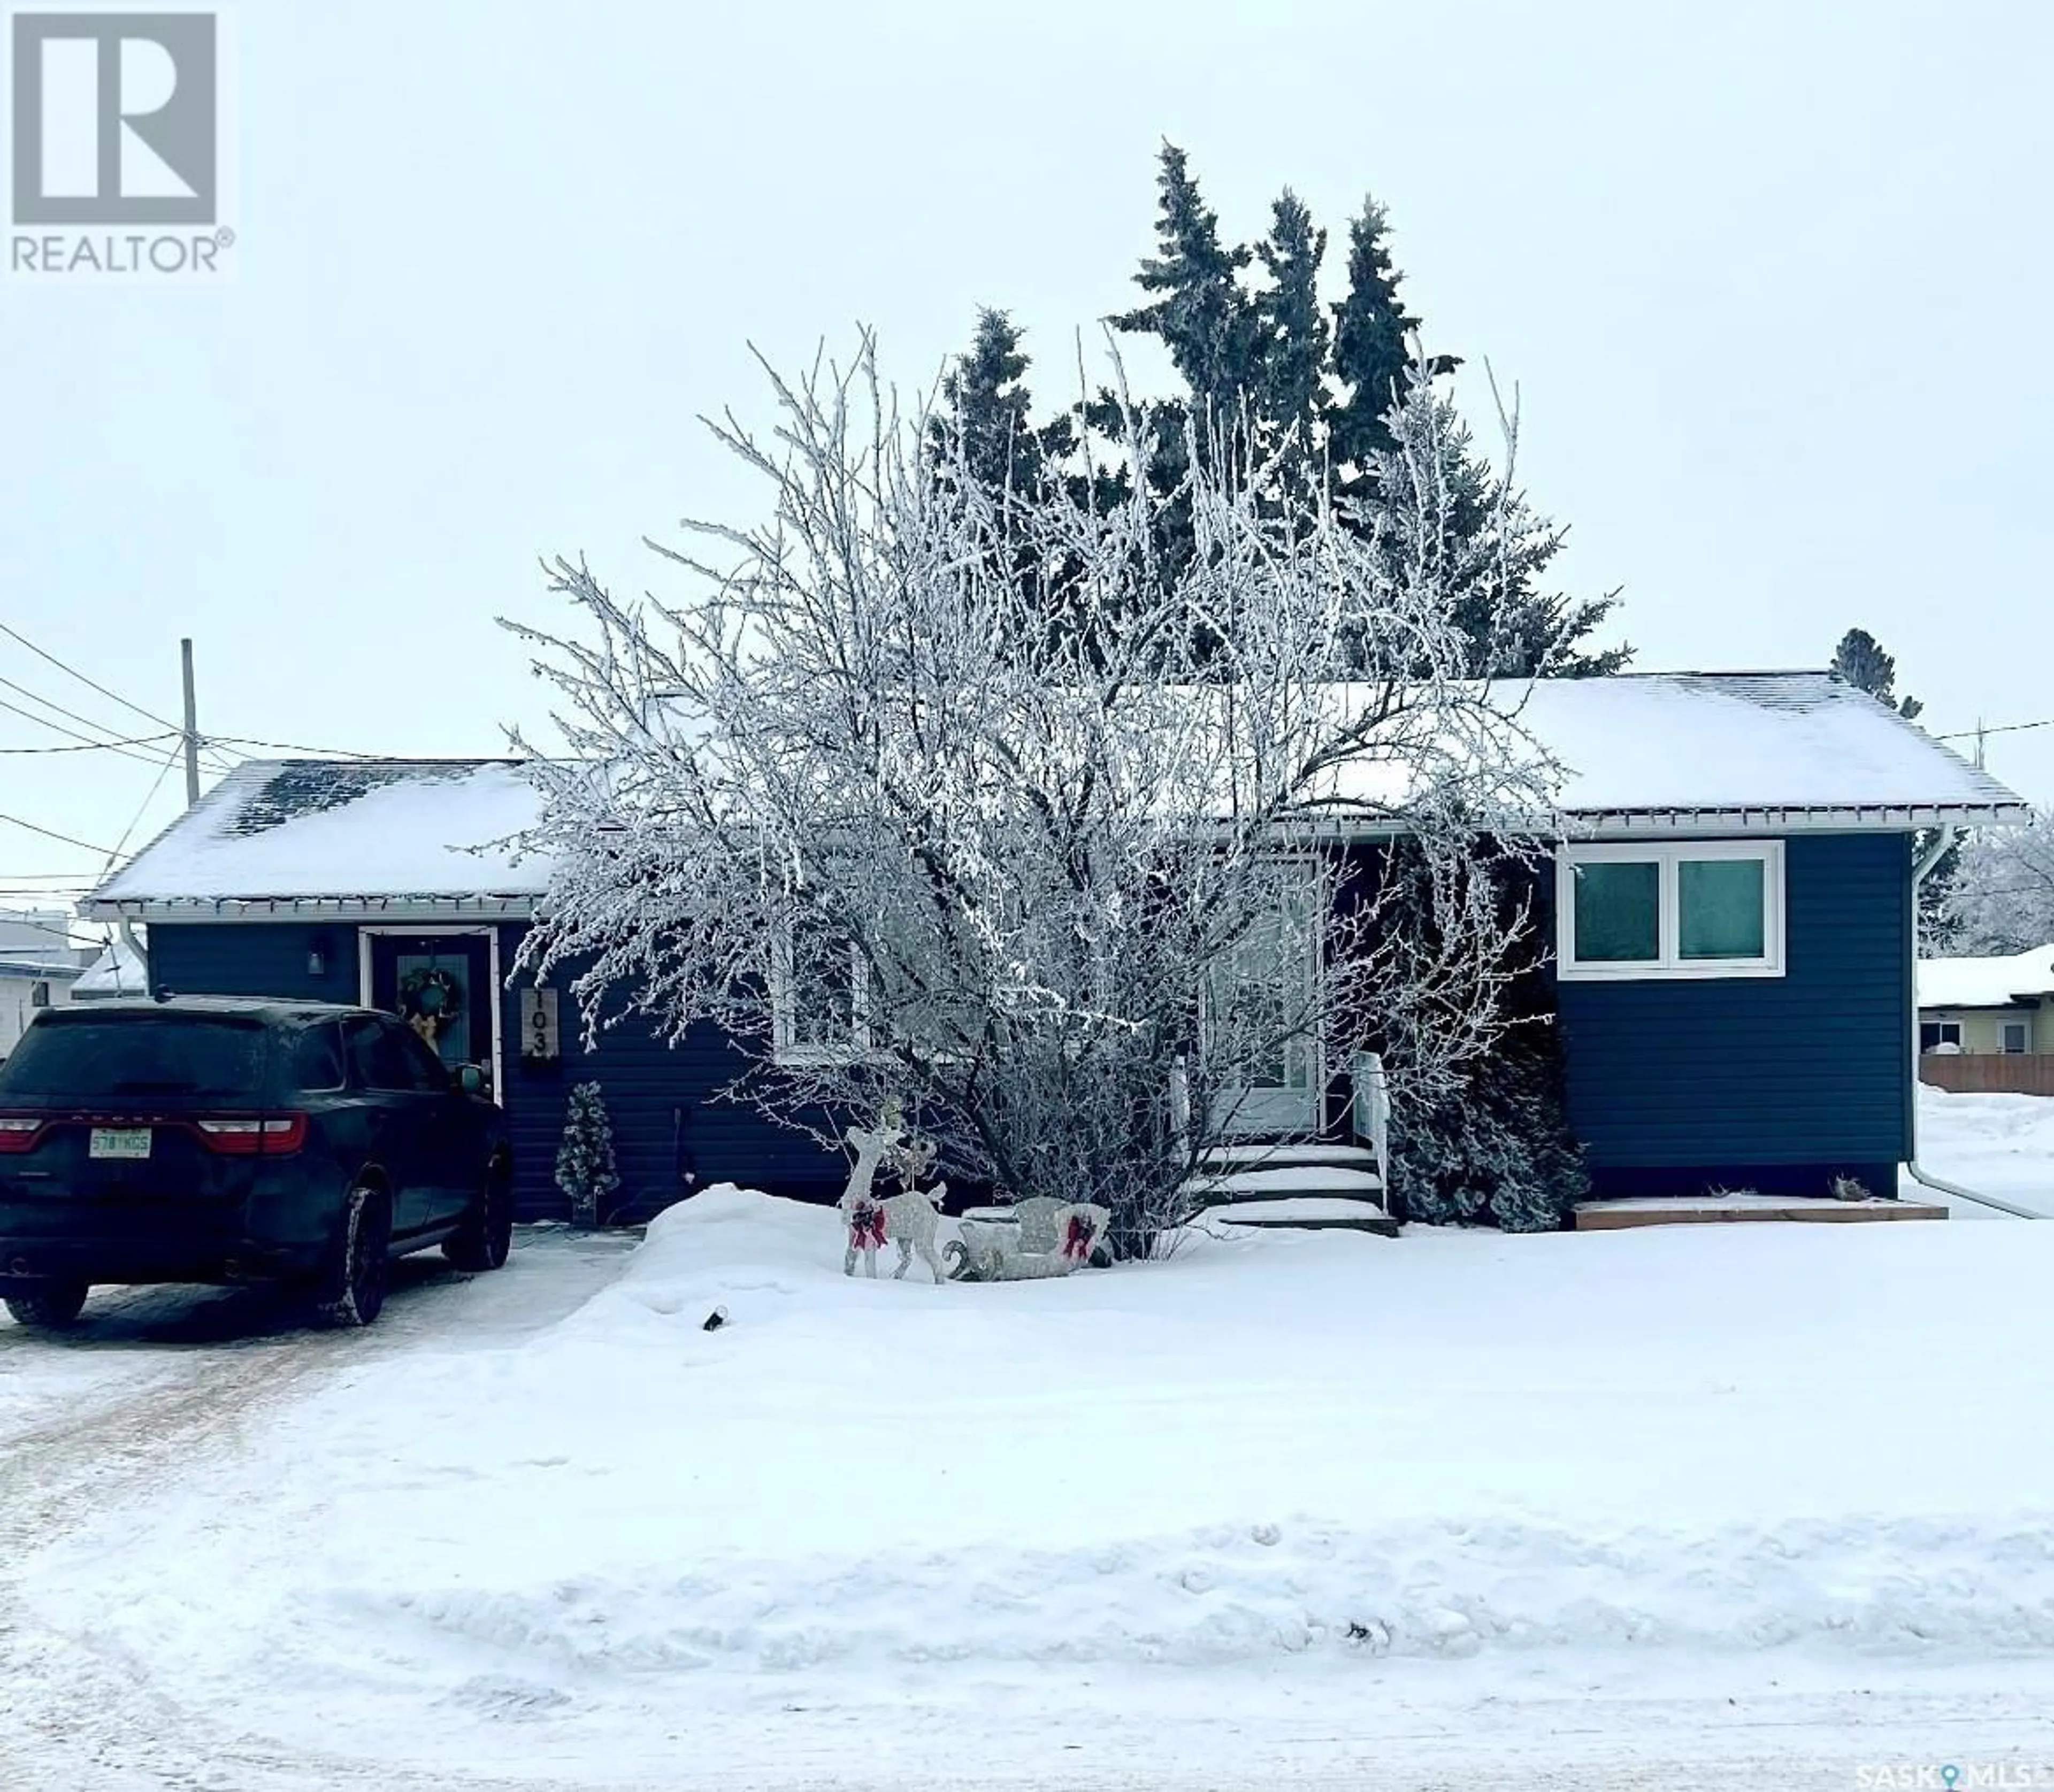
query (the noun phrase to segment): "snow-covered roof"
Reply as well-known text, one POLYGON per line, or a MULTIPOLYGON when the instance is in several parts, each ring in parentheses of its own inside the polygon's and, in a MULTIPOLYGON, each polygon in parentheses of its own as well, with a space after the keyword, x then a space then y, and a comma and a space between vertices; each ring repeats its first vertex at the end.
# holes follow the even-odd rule
POLYGON ((112 939, 71 988, 74 1000, 140 996, 148 992, 146 969, 143 959, 118 937, 112 939))
POLYGON ((2044 996, 2054 995, 2054 944, 2014 955, 1921 960, 1917 967, 1918 1005, 1922 1009, 1992 1008, 2033 1003, 2044 996))
POLYGON ((538 795, 512 760, 253 760, 237 768, 104 884, 83 906, 88 915, 234 904, 240 912, 270 905, 525 910, 546 886, 548 867, 537 859, 520 860, 498 843, 533 825, 538 813, 538 795))
POLYGON ((1583 816, 1691 811, 1984 811, 2027 808, 2017 795, 1875 698, 1825 672, 1627 674, 1601 678, 1544 680, 1501 688, 1524 727, 1569 771, 1558 800, 1564 811, 1583 816))
MULTIPOLYGON (((1644 674, 1498 685, 1489 694, 1513 726, 1565 768, 1556 805, 1581 831, 1626 832, 1659 827, 1776 831, 1810 826, 1902 830, 1947 821, 2023 822, 2031 812, 2021 799, 1879 702, 1825 673, 1644 674)), ((540 798, 514 760, 290 760, 245 764, 93 894, 82 908, 89 916, 309 910, 525 914, 548 886, 549 863, 496 846, 533 825, 540 798)), ((1333 795, 1345 801, 1402 803, 1388 759, 1337 772, 1333 795)))

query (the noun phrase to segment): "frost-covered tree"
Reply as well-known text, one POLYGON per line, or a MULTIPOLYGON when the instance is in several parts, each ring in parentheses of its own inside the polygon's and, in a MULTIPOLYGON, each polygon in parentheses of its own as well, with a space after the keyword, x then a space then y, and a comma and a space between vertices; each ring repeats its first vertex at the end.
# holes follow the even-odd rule
POLYGON ((1386 426, 1391 447, 1371 447, 1364 466, 1376 497, 1339 501, 1338 512, 1387 556, 1423 558, 1466 646, 1466 668, 1472 677, 1522 679, 1544 675, 1603 675, 1619 670, 1631 653, 1627 646, 1581 654, 1574 646, 1596 628, 1611 607, 1611 599, 1577 600, 1546 587, 1547 569, 1563 544, 1567 531, 1537 512, 1513 483, 1518 425, 1516 413, 1501 410, 1506 465, 1504 473, 1493 472, 1454 406, 1435 390, 1431 364, 1422 364, 1408 372, 1386 426))
POLYGON ((589 1031, 638 1008, 674 1038, 698 1021, 717 1022, 748 1060, 733 1092, 826 1139, 895 1099, 959 1180, 1108 1206, 1120 1252, 1144 1253, 1185 1211, 1186 1175, 1285 1052, 1322 1047, 1330 1064, 1382 1049, 1402 1099, 1436 1099, 1502 1031, 1498 1000, 1525 922, 1498 872, 1523 833, 1548 826, 1550 767, 1466 668, 1430 518, 1395 544, 1346 529, 1322 496, 1280 509, 1269 466, 1201 454, 1181 492, 1197 551, 1171 573, 1155 562, 1160 509, 1146 420, 1127 409, 1125 497, 1108 507, 1058 477, 1003 503, 968 471, 934 476, 934 411, 900 419, 866 344, 852 367, 771 380, 780 415, 767 438, 728 418, 715 434, 768 487, 769 515, 754 525, 691 525, 709 550, 664 549, 690 585, 675 601, 620 602, 580 563, 557 560, 552 578, 585 625, 561 639, 528 630, 572 755, 532 762, 545 812, 529 841, 555 867, 524 963, 570 974, 589 1031), (1054 584, 1077 623, 1023 653, 1021 617, 1054 584), (1344 831, 1403 843, 1341 854, 1344 831))
POLYGON ((1950 952, 1965 956, 2006 956, 2054 944, 2054 808, 2037 809, 2030 824, 2021 829, 1977 831, 1961 847, 1958 865, 1945 897, 1945 936, 1950 952))
POLYGON ((607 1201, 621 1185, 614 1152, 612 1130, 600 1085, 595 1081, 575 1085, 569 1093, 565 1123, 555 1165, 555 1182, 570 1202, 574 1223, 593 1227, 601 1223, 607 1201))

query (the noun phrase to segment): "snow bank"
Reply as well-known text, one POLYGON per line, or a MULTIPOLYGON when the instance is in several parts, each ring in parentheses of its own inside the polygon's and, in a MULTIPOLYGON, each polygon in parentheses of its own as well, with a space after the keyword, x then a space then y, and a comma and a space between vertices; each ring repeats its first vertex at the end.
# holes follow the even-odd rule
POLYGON ((1961 1226, 1702 1228, 1519 1238, 1482 1234, 1198 1236, 1173 1261, 997 1287, 844 1279, 833 1213, 721 1187, 663 1215, 619 1279, 557 1326, 517 1347, 364 1362, 340 1386, 266 1425, 247 1460, 207 1465, 155 1500, 147 1529, 119 1512, 32 1566, 30 1595, 258 1730, 368 1754, 483 1759, 510 1719, 581 1761, 577 1738, 659 1741, 718 1712, 889 1707, 903 1688, 1031 1708, 1133 1675, 1186 1676, 1194 1709, 1265 1676, 1485 1659, 1681 1664, 1706 1684, 1767 1649, 1806 1661, 2054 1664, 2054 1367, 2032 1342, 2054 1260, 2054 1230, 1961 1226))
MULTIPOLYGON (((1921 1084, 1918 1091, 1918 1150, 1922 1168, 1962 1187, 2054 1218, 2054 1098, 2009 1094, 1951 1093, 1921 1084)), ((1950 1199, 1947 1202, 1956 1218, 1992 1218, 1993 1210, 1950 1199)), ((1899 1190, 1909 1198, 1941 1198, 1906 1176, 1899 1190)))

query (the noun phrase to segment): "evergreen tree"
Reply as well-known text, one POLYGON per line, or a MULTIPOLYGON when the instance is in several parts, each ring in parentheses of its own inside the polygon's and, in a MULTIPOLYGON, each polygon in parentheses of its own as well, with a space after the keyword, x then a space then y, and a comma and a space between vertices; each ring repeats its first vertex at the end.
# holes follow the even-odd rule
POLYGON ((1320 423, 1332 333, 1317 295, 1317 280, 1328 239, 1302 201, 1288 189, 1273 202, 1271 230, 1256 250, 1271 282, 1253 301, 1257 328, 1255 415, 1269 445, 1296 432, 1292 462, 1300 468, 1316 464, 1322 446, 1320 423))
POLYGON ((613 1148, 612 1131, 599 1083, 589 1082, 573 1087, 569 1094, 565 1125, 555 1168, 556 1183, 571 1203, 573 1222, 584 1226, 601 1224, 606 1201, 621 1185, 613 1148))
MULTIPOLYGON (((1847 683, 1885 703, 1908 721, 1922 713, 1924 705, 1914 697, 1896 695, 1895 659, 1867 631, 1855 627, 1845 632, 1836 646, 1830 670, 1847 683)), ((1950 843, 1919 886, 1918 918, 1921 950, 1948 947, 1958 936, 1951 900, 1962 868, 1962 843, 1958 840, 1950 843)), ((1938 830, 1922 830, 1914 837, 1914 858, 1922 859, 1940 839, 1938 830)))
MULTIPOLYGON (((1415 359, 1419 319, 1405 308, 1383 208, 1370 198, 1351 226, 1347 294, 1328 322, 1316 291, 1327 239, 1304 203, 1288 188, 1273 204, 1269 234, 1253 249, 1225 242, 1182 150, 1166 142, 1160 154, 1158 252, 1144 258, 1135 277, 1149 302, 1110 320, 1117 328, 1155 336, 1165 344, 1185 389, 1178 396, 1139 403, 1156 442, 1148 478, 1167 502, 1156 514, 1155 554, 1166 580, 1178 576, 1194 550, 1189 511, 1176 497, 1189 474, 1188 433, 1195 417, 1201 444, 1247 422, 1258 451, 1273 449, 1295 432, 1300 450, 1286 458, 1285 477, 1295 484, 1323 468, 1352 529, 1383 536, 1417 491, 1383 492, 1379 483, 1402 449, 1394 422, 1422 374, 1427 386, 1461 364, 1452 356, 1415 359), (1268 282, 1251 293, 1241 277, 1258 256, 1268 282)), ((1431 395, 1437 457, 1429 474, 1441 505, 1434 525, 1477 571, 1458 613, 1474 647, 1470 670, 1474 676, 1596 675, 1618 671, 1631 657, 1630 646, 1589 651, 1583 645, 1615 607, 1614 595, 1582 601, 1548 588, 1547 575, 1565 532, 1532 509, 1481 454, 1446 401, 1431 395)), ((973 444, 972 466, 986 481, 1047 465, 1104 433, 1121 410, 1108 393, 1077 406, 1037 438, 1027 419, 1025 355, 1003 314, 985 313, 971 353, 943 389, 973 444)), ((1123 495, 1119 475, 1092 495, 1108 502, 1123 495)), ((1098 473, 1070 471, 1065 481, 1100 481, 1098 473)), ((1033 607, 1053 612, 1060 602, 1044 592, 1033 607)))
MULTIPOLYGON (((1344 390, 1327 411, 1329 450, 1340 495, 1359 498, 1373 495, 1371 464, 1373 456, 1391 453, 1397 446, 1387 419, 1407 395, 1420 320, 1407 310, 1399 293, 1399 273, 1392 262, 1387 243, 1387 214, 1373 198, 1366 198, 1362 212, 1350 225, 1347 295, 1336 308, 1332 346, 1332 372, 1344 390)), ((1435 378, 1461 364, 1456 356, 1435 356, 1429 366, 1435 378)))
POLYGON ((1118 330, 1155 335, 1167 345, 1197 414, 1208 428, 1228 426, 1255 387, 1256 310, 1238 278, 1251 258, 1247 247, 1221 243, 1217 215, 1205 206, 1184 151, 1165 141, 1160 154, 1159 254, 1144 258, 1135 280, 1145 292, 1158 295, 1152 301, 1111 320, 1118 330))
POLYGON ((1440 587, 1454 593, 1455 619, 1470 644, 1470 676, 1507 678, 1611 674, 1631 658, 1628 646, 1583 654, 1576 646, 1603 622, 1615 599, 1576 600, 1544 585, 1548 568, 1564 543, 1567 531, 1533 509, 1523 493, 1510 488, 1476 450, 1472 434, 1450 401, 1435 392, 1429 371, 1416 366, 1406 372, 1402 399, 1384 422, 1391 448, 1371 450, 1362 474, 1376 497, 1352 505, 1391 560, 1394 577, 1403 579, 1410 568, 1429 569, 1440 587))
POLYGON ((992 491, 1031 491, 1041 474, 1047 442, 1031 420, 1031 399, 1026 381, 1031 363, 1022 346, 1022 334, 1005 312, 981 307, 972 348, 956 362, 941 382, 944 413, 934 422, 933 446, 939 453, 945 441, 958 441, 970 475, 992 491))
POLYGON ((1917 699, 1907 695, 1899 701, 1895 690, 1895 662, 1867 631, 1857 627, 1847 630, 1836 649, 1830 670, 1847 682, 1895 708, 1905 719, 1913 719, 1922 712, 1923 705, 1917 699))

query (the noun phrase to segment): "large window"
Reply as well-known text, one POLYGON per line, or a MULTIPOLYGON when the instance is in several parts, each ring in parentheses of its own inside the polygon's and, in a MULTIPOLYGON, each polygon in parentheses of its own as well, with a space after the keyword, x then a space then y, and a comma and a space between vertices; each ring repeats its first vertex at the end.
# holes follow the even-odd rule
POLYGON ((1784 884, 1782 843, 1698 842, 1658 845, 1580 845, 1564 847, 1559 859, 1557 949, 1560 974, 1566 978, 1690 978, 1782 976, 1784 970, 1784 884))
POLYGON ((844 1060, 866 1049, 868 1044, 864 969, 859 953, 847 934, 824 922, 808 918, 780 935, 773 946, 772 971, 776 1055, 781 1061, 793 1063, 844 1060))
POLYGON ((1959 1052, 1962 1043, 1962 1029, 1960 1023, 1954 1021, 1922 1021, 1920 1030, 1920 1048, 1922 1054, 1940 1050, 1959 1052))

